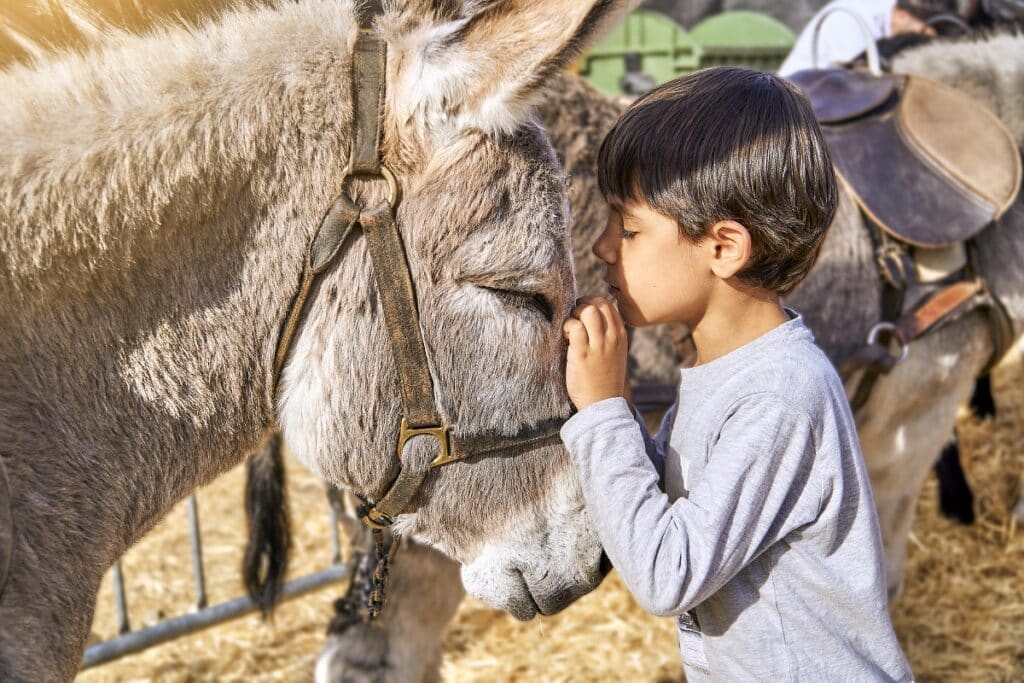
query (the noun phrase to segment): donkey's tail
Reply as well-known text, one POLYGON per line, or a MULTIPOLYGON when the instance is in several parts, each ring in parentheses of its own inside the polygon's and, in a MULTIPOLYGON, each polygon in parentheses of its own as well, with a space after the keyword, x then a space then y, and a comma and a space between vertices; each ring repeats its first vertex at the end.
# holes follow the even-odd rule
POLYGON ((242 567, 243 580, 249 595, 259 607, 264 617, 270 614, 278 601, 287 569, 289 552, 291 545, 291 533, 286 494, 281 434, 276 432, 248 461, 245 500, 248 529, 248 537, 242 567))

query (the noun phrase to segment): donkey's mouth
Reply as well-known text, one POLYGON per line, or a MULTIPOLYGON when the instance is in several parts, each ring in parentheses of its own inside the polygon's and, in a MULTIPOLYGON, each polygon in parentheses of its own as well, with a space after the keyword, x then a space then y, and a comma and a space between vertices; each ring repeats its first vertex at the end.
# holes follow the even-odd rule
POLYGON ((545 614, 542 610, 521 573, 516 574, 522 590, 516 597, 509 601, 509 606, 505 609, 515 618, 520 621, 529 621, 539 614, 545 614))

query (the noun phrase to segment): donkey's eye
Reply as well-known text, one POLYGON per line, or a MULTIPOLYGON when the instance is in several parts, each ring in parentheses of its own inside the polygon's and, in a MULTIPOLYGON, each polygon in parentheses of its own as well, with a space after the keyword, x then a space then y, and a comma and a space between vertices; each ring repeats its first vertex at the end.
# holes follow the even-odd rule
POLYGON ((509 304, 534 311, 539 314, 549 323, 553 322, 554 308, 546 297, 540 293, 477 285, 482 289, 491 293, 509 304))

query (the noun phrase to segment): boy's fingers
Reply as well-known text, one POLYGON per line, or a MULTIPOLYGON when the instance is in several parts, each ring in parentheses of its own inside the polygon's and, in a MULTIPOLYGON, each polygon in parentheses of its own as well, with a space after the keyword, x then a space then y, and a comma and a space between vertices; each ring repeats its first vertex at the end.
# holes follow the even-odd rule
POLYGON ((580 318, 582 312, 593 306, 598 297, 588 296, 577 299, 576 304, 570 315, 575 318, 580 318))
POLYGON ((599 295, 587 295, 576 300, 577 308, 588 304, 592 305, 602 301, 607 301, 606 297, 599 295))
POLYGON ((606 335, 611 338, 616 342, 625 337, 625 328, 623 320, 611 301, 602 297, 597 302, 593 304, 601 313, 604 319, 606 335))
POLYGON ((605 319, 603 314, 596 306, 590 305, 585 305, 579 313, 579 320, 586 328, 590 343, 596 343, 605 336, 605 319))
POLYGON ((589 339, 587 331, 584 325, 578 320, 574 318, 569 318, 563 324, 563 335, 572 347, 581 348, 586 348, 589 343, 589 339))

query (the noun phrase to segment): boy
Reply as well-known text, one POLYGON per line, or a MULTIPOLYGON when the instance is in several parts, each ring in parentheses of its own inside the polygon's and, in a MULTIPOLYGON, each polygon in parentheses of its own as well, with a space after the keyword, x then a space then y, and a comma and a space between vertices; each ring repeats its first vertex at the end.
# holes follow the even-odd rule
POLYGON ((668 83, 636 102, 615 125, 599 151, 599 183, 610 208, 609 223, 593 250, 607 265, 607 281, 618 306, 599 296, 585 299, 563 326, 568 339, 567 388, 579 412, 564 425, 561 435, 580 472, 586 502, 608 556, 640 605, 653 614, 678 616, 680 646, 687 681, 809 681, 912 680, 911 672, 894 634, 887 610, 880 532, 854 426, 841 381, 800 317, 780 307, 780 298, 795 287, 812 267, 837 203, 836 184, 826 147, 808 102, 793 86, 776 76, 735 68, 716 68, 668 83), (653 441, 624 399, 627 342, 625 324, 684 323, 691 329, 698 356, 695 367, 682 370, 678 398, 653 441))

